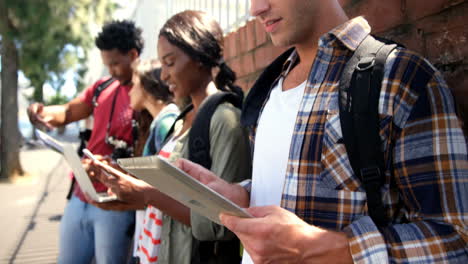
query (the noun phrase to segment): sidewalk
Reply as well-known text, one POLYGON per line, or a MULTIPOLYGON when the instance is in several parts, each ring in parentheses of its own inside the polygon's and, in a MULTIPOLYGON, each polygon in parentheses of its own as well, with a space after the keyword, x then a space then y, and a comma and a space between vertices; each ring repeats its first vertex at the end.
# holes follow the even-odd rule
POLYGON ((70 183, 67 176, 68 166, 60 155, 50 150, 42 148, 33 150, 22 150, 20 156, 23 167, 30 175, 13 183, 0 182, 0 209, 2 217, 0 217, 0 264, 7 263, 55 263, 58 251, 59 224, 66 202, 66 196, 70 183))

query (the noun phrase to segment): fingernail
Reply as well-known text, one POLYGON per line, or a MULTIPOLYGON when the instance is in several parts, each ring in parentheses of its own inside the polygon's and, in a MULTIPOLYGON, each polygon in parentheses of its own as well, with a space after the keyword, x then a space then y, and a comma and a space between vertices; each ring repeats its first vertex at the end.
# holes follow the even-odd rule
POLYGON ((219 216, 220 221, 223 222, 225 221, 225 216, 222 212, 219 216))

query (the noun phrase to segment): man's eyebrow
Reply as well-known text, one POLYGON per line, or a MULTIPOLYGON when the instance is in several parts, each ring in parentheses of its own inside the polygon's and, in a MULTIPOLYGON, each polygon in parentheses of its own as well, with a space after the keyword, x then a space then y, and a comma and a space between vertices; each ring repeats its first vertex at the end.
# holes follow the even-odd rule
POLYGON ((165 55, 161 58, 161 61, 168 57, 168 56, 173 55, 173 52, 171 52, 165 55))

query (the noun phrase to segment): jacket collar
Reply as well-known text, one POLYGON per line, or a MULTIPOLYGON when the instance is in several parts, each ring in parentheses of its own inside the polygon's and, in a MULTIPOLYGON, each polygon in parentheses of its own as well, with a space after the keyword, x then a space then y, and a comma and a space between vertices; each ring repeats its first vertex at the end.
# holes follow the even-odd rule
MULTIPOLYGON (((244 102, 241 117, 241 125, 248 126, 256 125, 260 112, 264 103, 268 96, 272 86, 279 76, 287 73, 298 61, 298 57, 295 48, 290 48, 271 63, 263 72, 250 90, 244 102)), ((341 42, 344 46, 354 52, 365 37, 370 33, 371 29, 367 21, 361 16, 350 20, 343 24, 338 26, 322 36, 319 41, 319 47, 328 46, 337 41, 341 42)))
POLYGON ((282 73, 287 66, 288 68, 287 62, 291 61, 291 55, 295 50, 293 47, 282 54, 277 58, 264 70, 248 93, 243 105, 241 117, 241 125, 247 126, 256 125, 257 120, 259 116, 261 108, 269 93, 271 86, 282 73))

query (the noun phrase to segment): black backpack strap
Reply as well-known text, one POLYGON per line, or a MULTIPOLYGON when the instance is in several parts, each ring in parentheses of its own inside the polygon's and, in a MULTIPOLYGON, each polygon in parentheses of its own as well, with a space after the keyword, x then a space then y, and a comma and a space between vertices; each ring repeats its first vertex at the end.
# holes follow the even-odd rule
POLYGON ((242 104, 241 98, 233 93, 227 92, 220 92, 210 96, 201 104, 193 122, 189 137, 189 159, 193 162, 199 164, 208 169, 211 169, 212 160, 210 154, 210 135, 209 131, 212 117, 217 108, 221 103, 228 102, 240 109, 242 104))
POLYGON ((340 95, 339 99, 340 109, 340 118, 345 146, 354 172, 361 180, 367 196, 368 211, 370 216, 378 226, 385 226, 388 222, 383 203, 380 190, 384 182, 384 154, 381 147, 378 106, 385 65, 388 55, 398 46, 394 44, 387 44, 368 35, 359 46, 345 67, 340 83, 340 95))
MULTIPOLYGON (((188 144, 189 150, 189 160, 201 165, 207 169, 211 169, 212 161, 210 153, 210 126, 212 117, 220 104, 227 102, 240 109, 242 106, 242 98, 235 94, 230 92, 219 92, 206 98, 200 106, 194 119, 192 125, 189 135, 189 140, 188 144)), ((199 241, 197 253, 198 253, 199 263, 225 263, 229 264, 240 263, 241 259, 239 254, 240 246, 239 240, 235 239, 236 240, 220 241, 199 241)))
POLYGON ((162 146, 164 146, 173 134, 175 130, 175 126, 178 121, 182 119, 193 109, 193 105, 191 104, 187 105, 177 117, 168 131, 164 140, 162 146))
POLYGON ((95 90, 93 96, 92 102, 94 107, 97 107, 98 105, 97 101, 99 96, 104 89, 105 89, 116 80, 116 79, 112 77, 108 79, 100 84, 99 85, 95 90))

